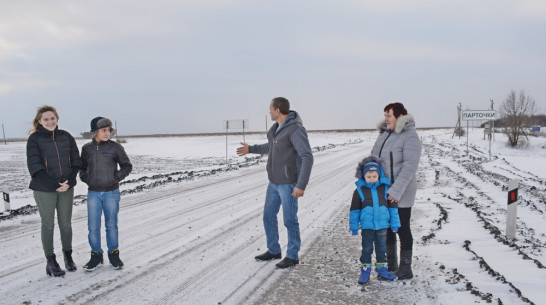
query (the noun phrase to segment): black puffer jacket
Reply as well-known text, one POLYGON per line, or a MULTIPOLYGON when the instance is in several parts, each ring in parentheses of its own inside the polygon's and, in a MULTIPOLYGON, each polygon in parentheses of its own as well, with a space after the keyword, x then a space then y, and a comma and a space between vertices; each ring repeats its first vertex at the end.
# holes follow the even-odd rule
POLYGON ((94 138, 92 142, 85 144, 82 148, 82 165, 80 173, 80 179, 87 184, 90 191, 98 191, 100 192, 111 191, 119 188, 119 182, 129 175, 132 170, 132 165, 123 147, 118 143, 110 140, 97 143, 94 138), (118 170, 118 163, 121 168, 118 170))
POLYGON ((30 183, 29 188, 36 191, 53 192, 58 188, 60 183, 68 180, 68 184, 72 187, 76 185, 76 178, 78 170, 81 166, 81 161, 77 145, 73 137, 67 132, 57 128, 53 131, 49 131, 42 126, 38 125, 37 131, 30 135, 27 141, 27 164, 29 172, 32 178, 30 183))

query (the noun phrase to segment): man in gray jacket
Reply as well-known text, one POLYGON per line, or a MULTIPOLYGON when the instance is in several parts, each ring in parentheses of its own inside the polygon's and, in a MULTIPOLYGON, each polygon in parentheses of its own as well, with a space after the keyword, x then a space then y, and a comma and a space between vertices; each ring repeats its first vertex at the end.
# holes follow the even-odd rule
POLYGON ((268 250, 264 253, 255 257, 258 261, 267 261, 281 258, 281 248, 279 242, 277 215, 282 204, 284 224, 287 229, 288 237, 287 253, 285 259, 275 265, 279 268, 286 268, 299 264, 298 253, 301 245, 299 225, 297 214, 298 206, 298 198, 303 196, 310 177, 313 161, 313 157, 307 134, 300 117, 297 112, 291 111, 289 101, 281 96, 272 100, 270 104, 270 111, 271 119, 275 122, 267 134, 268 143, 250 146, 244 142, 237 150, 237 155, 242 156, 249 153, 262 154, 268 154, 267 170, 269 181, 265 201, 263 218, 268 250))

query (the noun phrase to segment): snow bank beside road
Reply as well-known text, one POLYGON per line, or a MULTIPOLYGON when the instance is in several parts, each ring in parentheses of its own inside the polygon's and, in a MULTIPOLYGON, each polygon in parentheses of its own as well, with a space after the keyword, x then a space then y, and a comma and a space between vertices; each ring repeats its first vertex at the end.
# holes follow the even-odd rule
MULTIPOLYGON (((0 287, 1 303, 76 304, 110 302, 130 304, 140 303, 193 304, 255 304, 298 301, 304 304, 339 304, 369 302, 376 304, 485 304, 489 302, 508 304, 540 304, 546 296, 541 284, 546 282, 545 263, 546 233, 543 225, 546 215, 544 199, 540 195, 546 192, 545 172, 532 164, 546 163, 546 156, 540 154, 536 144, 526 151, 514 151, 500 144, 493 147, 493 161, 488 160, 488 142, 482 140, 481 130, 471 131, 470 156, 466 155, 466 139, 451 139, 452 130, 419 131, 424 147, 418 175, 420 187, 413 216, 415 277, 412 281, 385 283, 374 281, 363 289, 357 284, 360 238, 349 235, 347 218, 350 198, 354 189, 354 170, 359 160, 370 152, 376 133, 335 135, 323 142, 311 142, 312 146, 327 146, 336 136, 339 144, 361 139, 351 144, 318 151, 309 187, 300 203, 300 223, 302 234, 301 264, 290 270, 276 270, 273 263, 254 262, 253 257, 265 249, 261 215, 267 180, 264 163, 259 161, 248 167, 212 173, 213 163, 222 159, 222 153, 209 157, 204 151, 195 168, 179 171, 177 162, 186 162, 181 154, 179 158, 144 156, 139 160, 141 173, 129 176, 130 181, 146 176, 149 180, 127 183, 127 189, 133 189, 142 184, 153 186, 138 193, 124 195, 121 202, 120 227, 121 256, 127 267, 119 272, 105 266, 90 274, 79 270, 62 278, 47 278, 39 237, 39 216, 35 214, 0 222, 0 261, 9 263, 0 264, 0 287), (519 178, 521 202, 518 212, 517 240, 504 239, 506 201, 505 183, 512 178, 519 178), (184 176, 193 171, 196 178, 166 183, 154 183, 184 176), (519 163, 511 163, 510 156, 522 157, 519 163), (522 164, 528 165, 529 170, 521 171, 522 164), (201 170, 208 175, 197 175, 201 170)), ((89 258, 85 205, 75 206, 73 219, 75 262, 81 267, 89 258)), ((24 166, 10 159, 11 169, 26 175, 24 166)), ((281 224, 281 244, 286 246, 286 232, 281 224)), ((60 248, 59 236, 55 235, 56 249, 60 248)))

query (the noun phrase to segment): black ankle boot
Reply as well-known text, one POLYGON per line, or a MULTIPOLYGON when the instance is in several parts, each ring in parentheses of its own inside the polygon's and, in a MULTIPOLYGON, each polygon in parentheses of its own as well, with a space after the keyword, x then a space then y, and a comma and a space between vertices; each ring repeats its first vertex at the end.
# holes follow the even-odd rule
POLYGON ((93 271, 99 266, 103 264, 103 254, 96 251, 91 251, 91 257, 89 262, 85 265, 83 267, 84 270, 89 272, 93 271))
POLYGON ((72 250, 68 250, 63 252, 64 254, 64 260, 67 271, 74 272, 78 269, 77 268, 72 258, 72 250))
POLYGON ((117 270, 123 268, 124 265, 122 261, 120 260, 119 255, 119 251, 117 248, 110 253, 108 253, 108 257, 111 264, 113 268, 117 270))
POLYGON ((412 250, 401 250, 400 255, 400 265, 398 270, 396 273, 398 280, 402 280, 409 279, 413 278, 413 275, 411 267, 412 257, 412 250))
POLYGON ((50 256, 47 256, 46 274, 50 276, 54 276, 57 277, 65 275, 65 271, 61 269, 58 263, 57 263, 55 254, 54 254, 50 256))

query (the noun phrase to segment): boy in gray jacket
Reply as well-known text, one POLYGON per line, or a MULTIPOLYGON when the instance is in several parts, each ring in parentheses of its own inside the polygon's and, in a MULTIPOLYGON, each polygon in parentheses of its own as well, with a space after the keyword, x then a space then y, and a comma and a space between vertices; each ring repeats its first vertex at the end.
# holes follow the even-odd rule
POLYGON ((301 118, 296 111, 291 111, 289 101, 281 96, 272 100, 270 104, 270 111, 271 119, 276 122, 270 129, 267 135, 269 143, 250 146, 244 142, 237 150, 237 154, 241 156, 249 153, 262 154, 268 154, 267 170, 269 181, 265 201, 263 218, 268 250, 254 259, 261 261, 267 261, 281 258, 281 248, 279 243, 277 215, 282 204, 284 224, 287 229, 288 237, 288 247, 285 259, 275 265, 279 268, 287 268, 299 264, 298 253, 301 245, 299 225, 297 214, 298 206, 298 198, 304 196, 304 191, 308 183, 313 163, 313 157, 306 131, 302 124, 301 118))

